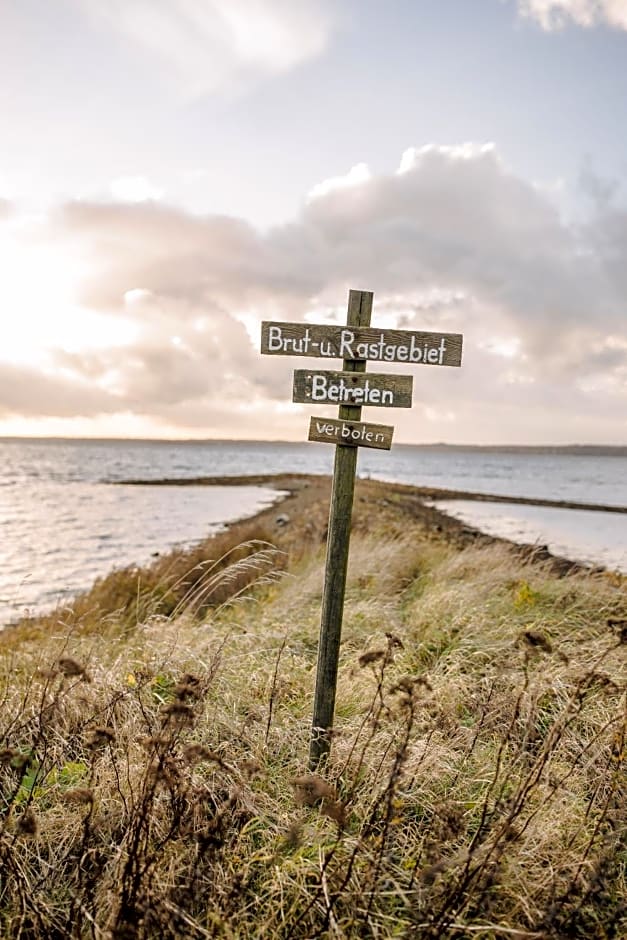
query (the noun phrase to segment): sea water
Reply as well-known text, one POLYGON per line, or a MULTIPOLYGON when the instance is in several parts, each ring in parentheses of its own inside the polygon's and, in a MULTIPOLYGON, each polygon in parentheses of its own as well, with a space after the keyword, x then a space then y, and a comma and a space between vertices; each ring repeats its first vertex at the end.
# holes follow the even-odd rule
MULTIPOLYGON (((197 542, 229 521, 251 515, 277 498, 276 491, 263 487, 165 487, 110 485, 125 480, 152 480, 292 472, 327 474, 332 471, 334 446, 304 443, 0 440, 0 626, 26 612, 43 610, 71 597, 116 566, 142 564, 173 546, 197 542)), ((448 449, 397 445, 388 453, 359 449, 358 474, 416 485, 476 492, 627 507, 627 457, 448 449)), ((464 518, 497 534, 523 541, 547 543, 567 556, 626 570, 627 515, 558 510, 564 515, 552 517, 556 510, 495 504, 454 502, 446 510, 466 514, 464 518), (524 527, 511 522, 518 510, 523 509, 524 527)))

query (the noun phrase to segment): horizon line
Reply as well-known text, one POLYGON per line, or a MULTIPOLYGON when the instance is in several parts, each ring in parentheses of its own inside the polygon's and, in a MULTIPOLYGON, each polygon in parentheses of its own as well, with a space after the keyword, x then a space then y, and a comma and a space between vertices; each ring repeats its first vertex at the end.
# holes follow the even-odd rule
MULTIPOLYGON (((84 443, 117 443, 194 444, 262 444, 285 445, 313 443, 305 439, 218 438, 129 437, 101 436, 28 435, 0 435, 0 442, 61 442, 84 443)), ((618 450, 627 451, 627 443, 614 444, 600 443, 568 443, 564 444, 526 443, 492 443, 488 444, 436 442, 399 442, 394 443, 394 447, 489 450, 575 450, 579 451, 618 450)))

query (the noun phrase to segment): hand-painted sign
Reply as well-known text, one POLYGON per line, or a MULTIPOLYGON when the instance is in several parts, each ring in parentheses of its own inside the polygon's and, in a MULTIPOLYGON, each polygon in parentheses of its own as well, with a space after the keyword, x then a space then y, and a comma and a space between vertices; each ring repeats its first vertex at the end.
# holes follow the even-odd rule
POLYGON ((366 373, 367 360, 441 366, 461 366, 462 334, 376 329, 370 327, 373 296, 371 292, 350 290, 346 326, 317 325, 266 321, 262 323, 261 353, 343 359, 343 371, 299 370, 294 371, 293 401, 299 403, 339 404, 338 419, 311 417, 308 439, 336 444, 334 473, 329 521, 320 635, 309 760, 313 771, 329 752, 335 704, 341 634, 358 446, 391 449, 393 427, 365 423, 360 420, 362 406, 411 407, 413 376, 366 373))
POLYGON ((313 416, 310 420, 308 441, 312 441, 355 446, 362 446, 385 450, 391 449, 394 428, 385 425, 317 417, 313 416))
POLYGON ((331 371, 294 370, 293 401, 299 403, 311 403, 341 404, 356 406, 401 407, 410 408, 412 401, 413 376, 331 371))
POLYGON ((346 360, 367 360, 385 362, 401 362, 441 366, 460 366, 463 338, 460 334, 366 328, 353 328, 329 325, 313 325, 264 321, 262 325, 261 352, 265 354, 306 356, 321 358, 338 358, 346 360))

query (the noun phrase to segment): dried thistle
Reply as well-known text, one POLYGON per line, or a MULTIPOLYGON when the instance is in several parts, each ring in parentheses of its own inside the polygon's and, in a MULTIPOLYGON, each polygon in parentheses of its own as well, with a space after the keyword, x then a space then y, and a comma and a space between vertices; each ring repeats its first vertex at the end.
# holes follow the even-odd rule
POLYGON ((320 777, 314 774, 309 774, 293 778, 291 782, 295 790, 295 799, 298 804, 312 806, 322 799, 336 799, 337 795, 335 789, 320 777))
POLYGON ((620 644, 624 644, 627 643, 627 619, 622 619, 611 618, 607 620, 607 626, 617 634, 620 644))
POLYGON ((182 702, 189 698, 194 699, 198 697, 198 690, 197 686, 190 684, 180 682, 174 688, 173 693, 176 699, 182 702))
POLYGON ((53 680, 60 674, 60 670, 49 668, 51 669, 42 668, 38 668, 35 674, 36 678, 48 680, 53 680))
POLYGON ((519 639, 532 648, 540 649, 548 654, 553 653, 553 647, 550 641, 546 635, 537 631, 531 630, 527 630, 520 634, 519 639))
POLYGON ((385 658, 387 652, 383 650, 371 650, 373 651, 368 651, 360 655, 358 660, 359 664, 362 668, 366 666, 377 662, 385 658))
POLYGON ((171 720, 180 725, 183 725, 191 722, 193 718, 193 709, 189 706, 177 700, 162 707, 161 711, 164 721, 171 720))
POLYGON ((389 690, 390 695, 401 693, 407 696, 412 697, 417 689, 422 687, 429 691, 433 691, 432 687, 428 679, 424 676, 414 677, 403 677, 394 685, 389 690))
POLYGON ((240 761, 240 767, 247 777, 250 779, 261 775, 261 766, 258 761, 251 758, 240 761))
POLYGON ((75 659, 68 657, 62 657, 57 660, 55 664, 63 675, 67 677, 81 677, 83 681, 89 682, 91 680, 84 666, 75 659))
POLYGON ((221 757, 215 752, 203 745, 198 743, 194 743, 186 746, 183 751, 183 758, 188 765, 193 766, 204 761, 213 761, 221 765, 223 764, 221 757))
POLYGON ((63 796, 63 800, 70 803, 74 803, 86 805, 91 805, 94 801, 94 794, 92 790, 88 788, 75 788, 66 791, 63 796))
POLYGON ((344 827, 346 815, 344 805, 338 798, 336 790, 319 776, 314 774, 309 774, 293 778, 291 782, 295 789, 295 801, 300 805, 313 806, 320 803, 320 811, 335 821, 340 827, 344 827))
POLYGON ((88 730, 86 741, 86 746, 93 749, 103 747, 114 742, 115 740, 115 733, 112 728, 108 727, 98 726, 88 730))
POLYGON ((201 684, 200 678, 190 673, 186 673, 179 679, 179 684, 191 687, 198 688, 201 684))
POLYGON ((7 748, 3 753, 7 755, 4 761, 0 761, 0 763, 8 763, 10 767, 20 773, 30 764, 32 754, 17 751, 13 749, 7 748))
POLYGON ((22 814, 17 823, 17 831, 19 835, 30 836, 36 836, 39 829, 38 821, 34 813, 30 808, 22 814))
POLYGON ((294 850, 300 847, 302 842, 303 827, 301 821, 293 821, 288 827, 283 836, 282 841, 282 846, 285 848, 294 850))
POLYGON ((138 738, 138 743, 146 750, 150 750, 154 748, 165 747, 169 746, 172 742, 170 736, 162 735, 155 736, 146 736, 138 738))
POLYGON ((0 765, 13 764, 16 758, 22 756, 18 750, 11 748, 4 748, 0 750, 0 765))

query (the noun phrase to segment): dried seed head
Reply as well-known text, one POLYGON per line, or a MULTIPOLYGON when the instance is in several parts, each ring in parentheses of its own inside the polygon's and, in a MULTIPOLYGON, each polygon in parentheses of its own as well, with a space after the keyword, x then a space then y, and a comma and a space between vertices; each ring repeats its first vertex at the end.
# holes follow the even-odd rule
MULTIPOLYGON (((15 752, 13 757, 9 759, 10 766, 19 773, 22 773, 29 764, 31 760, 31 755, 19 752, 15 752)), ((13 749, 6 749, 9 751, 13 749)))
POLYGON ((183 757, 186 763, 193 766, 204 761, 213 761, 222 764, 222 760, 219 755, 210 749, 203 745, 198 743, 194 743, 186 746, 183 751, 183 757))
POLYGON ((138 739, 138 743, 147 750, 155 748, 170 746, 172 742, 171 737, 164 735, 160 735, 156 736, 146 736, 138 739))
POLYGON ((85 681, 91 681, 84 666, 74 659, 69 657, 61 657, 55 664, 63 675, 67 677, 80 677, 85 681))
POLYGON ((35 676, 38 678, 49 680, 53 680, 61 673, 56 669, 51 669, 41 668, 36 671, 35 676))
POLYGON ((288 848, 293 849, 297 849, 302 843, 302 823, 298 821, 293 821, 288 827, 283 836, 283 845, 288 848))
POLYGON ((162 707, 161 711, 164 721, 171 720, 181 725, 190 723, 193 718, 193 710, 190 706, 178 701, 175 701, 162 707))
POLYGON ((346 823, 346 809, 343 803, 338 800, 331 800, 323 799, 320 808, 322 813, 332 819, 339 827, 343 829, 346 823))
POLYGON ((448 859, 440 859, 440 860, 424 868, 419 872, 418 877, 421 883, 429 886, 433 884, 438 876, 443 873, 451 867, 451 861, 448 859))
POLYGON ((301 777, 292 777, 291 783, 295 791, 296 802, 304 806, 314 806, 318 801, 325 798, 334 800, 337 796, 335 789, 324 780, 316 774, 306 774, 301 777))
POLYGON ((115 740, 115 733, 112 728, 98 726, 88 730, 86 741, 86 746, 89 748, 96 748, 103 747, 114 742, 115 740))
POLYGON ((314 774, 309 774, 293 778, 291 782, 295 789, 295 802, 300 805, 313 806, 320 802, 320 811, 335 821, 341 827, 345 826, 346 814, 344 805, 338 798, 336 790, 319 776, 314 774))
POLYGON ((623 644, 627 643, 627 619, 622 619, 610 618, 607 622, 609 628, 613 630, 617 635, 620 643, 623 644))
POLYGON ((11 748, 4 748, 0 750, 0 765, 12 764, 16 758, 22 756, 18 750, 11 748))
POLYGON ((18 834, 26 836, 36 836, 38 832, 39 827, 37 819, 33 811, 29 809, 22 814, 17 823, 17 830, 18 834))
POLYGON ((149 773, 157 782, 161 782, 172 788, 176 786, 180 779, 180 770, 175 760, 167 757, 162 760, 155 762, 150 768, 149 773))
POLYGON ((359 664, 362 668, 368 665, 379 661, 385 658, 387 652, 383 650, 373 650, 363 653, 358 660, 359 664))
POLYGON ((546 635, 537 631, 531 630, 527 630, 520 635, 520 639, 530 647, 540 649, 549 654, 553 652, 552 644, 546 635))
POLYGON ((260 776, 261 772, 261 766, 258 761, 251 758, 245 759, 240 762, 240 766, 245 775, 251 779, 260 776))
POLYGON ((295 797, 297 804, 310 806, 315 805, 320 799, 337 799, 336 790, 320 777, 314 774, 309 774, 293 778, 291 782, 295 790, 295 797))
POLYGON ((65 792, 63 796, 64 801, 71 803, 90 805, 94 802, 94 794, 92 790, 88 788, 75 788, 65 792))
POLYGON ((196 688, 200 687, 201 681, 199 677, 189 673, 185 673, 187 674, 182 675, 179 681, 179 685, 184 685, 196 688))
POLYGON ((180 683, 174 687, 173 693, 176 699, 180 701, 184 701, 189 698, 193 699, 197 697, 197 687, 186 684, 180 683))

